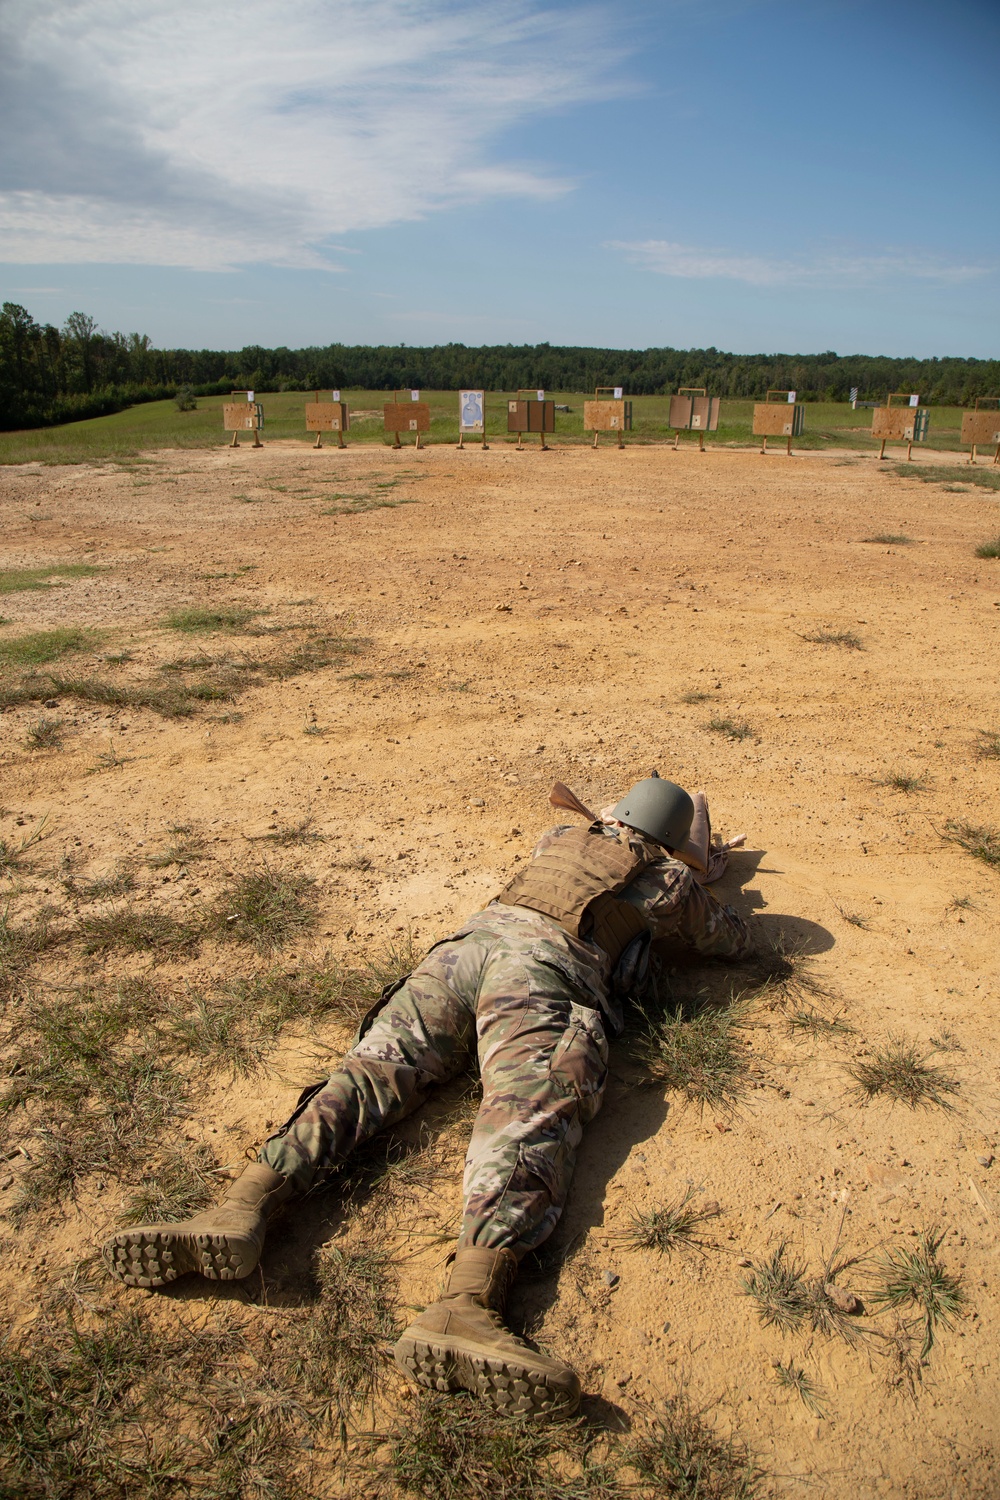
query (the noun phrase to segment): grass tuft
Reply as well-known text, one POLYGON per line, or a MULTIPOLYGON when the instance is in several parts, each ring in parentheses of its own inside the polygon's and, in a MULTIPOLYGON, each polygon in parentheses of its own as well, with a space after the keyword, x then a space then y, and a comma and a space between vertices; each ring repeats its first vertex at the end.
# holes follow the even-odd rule
POLYGON ((787 1245, 782 1241, 767 1260, 753 1263, 747 1276, 742 1279, 742 1292, 755 1301, 759 1318, 763 1326, 776 1326, 783 1332, 795 1331, 809 1318, 812 1302, 804 1279, 806 1267, 799 1262, 786 1260, 785 1255, 787 1245))
POLYGON ((1000 759, 1000 731, 978 730, 979 739, 975 749, 978 759, 1000 759))
POLYGON ((1000 830, 990 826, 976 825, 963 821, 949 821, 946 825, 945 837, 949 841, 957 844, 974 857, 995 868, 1000 868, 1000 830))
POLYGON ((126 894, 134 889, 136 883, 134 873, 127 865, 123 865, 113 872, 90 881, 76 882, 71 876, 63 879, 63 885, 68 894, 85 903, 118 897, 126 894))
POLYGON ((52 832, 48 827, 48 814, 40 819, 36 828, 23 836, 16 842, 0 839, 0 874, 9 874, 29 863, 27 859, 28 852, 42 842, 52 832))
POLYGON ((887 773, 884 777, 874 778, 871 783, 875 786, 908 794, 925 791, 929 786, 928 778, 924 775, 905 772, 900 770, 887 773))
POLYGON ((929 466, 907 463, 901 463, 894 466, 894 472, 901 478, 929 483, 937 483, 946 486, 959 484, 963 487, 971 485, 993 490, 1000 490, 1000 471, 992 467, 978 467, 970 465, 957 466, 929 466))
POLYGON ((248 608, 230 608, 224 609, 191 608, 173 612, 164 618, 163 625, 175 631, 191 634, 222 631, 233 633, 243 632, 250 621, 259 615, 261 611, 248 608))
POLYGON ((235 878, 209 913, 209 927, 220 936, 251 945, 263 952, 280 946, 312 925, 315 919, 315 899, 312 893, 313 878, 300 874, 284 872, 263 865, 235 878))
POLYGON ((925 1325, 921 1358, 926 1358, 932 1346, 938 1324, 950 1330, 967 1302, 960 1278, 944 1270, 938 1258, 938 1252, 945 1235, 932 1227, 921 1235, 917 1246, 889 1249, 878 1263, 879 1283, 869 1294, 873 1304, 882 1309, 902 1310, 914 1306, 919 1309, 925 1325))
POLYGON ((733 1110, 741 1100, 748 1085, 746 1043, 742 1031, 746 1023, 747 1006, 738 1000, 728 1007, 681 1007, 652 1019, 647 1018, 646 1030, 639 1034, 636 1045, 637 1055, 652 1077, 669 1089, 682 1093, 690 1102, 724 1110, 733 1110))
POLYGON ((813 1008, 798 1010, 788 1018, 788 1027, 795 1034, 809 1034, 832 1037, 854 1035, 855 1028, 838 1015, 832 1017, 824 1016, 813 1008))
POLYGON ((151 952, 174 955, 194 951, 201 935, 198 929, 154 908, 135 905, 123 905, 109 912, 81 918, 78 929, 86 954, 151 952))
POLYGON ((1000 536, 990 541, 982 543, 975 548, 975 556, 984 559, 993 559, 1000 558, 1000 536))
POLYGON ((706 728, 711 732, 721 734, 734 741, 741 741, 753 737, 755 732, 752 725, 745 721, 729 718, 715 717, 708 721, 706 728))
POLYGON ((873 1049, 867 1059, 854 1062, 847 1070, 855 1083, 855 1094, 864 1103, 880 1096, 888 1097, 892 1102, 902 1102, 910 1108, 936 1106, 946 1109, 952 1108, 950 1097, 959 1091, 959 1083, 943 1069, 928 1065, 927 1059, 914 1044, 899 1038, 891 1038, 881 1049, 873 1049))
POLYGON ((711 1428, 682 1395, 664 1400, 657 1411, 648 1413, 639 1434, 625 1441, 621 1461, 638 1477, 640 1494, 646 1500, 675 1496, 683 1500, 756 1500, 763 1492, 764 1473, 744 1445, 734 1437, 724 1438, 711 1428))
POLYGON ((207 1174, 214 1169, 215 1164, 209 1152, 203 1146, 192 1151, 174 1147, 168 1149, 157 1163, 147 1169, 140 1184, 126 1199, 117 1219, 123 1225, 175 1221, 192 1216, 210 1205, 218 1195, 218 1178, 213 1182, 207 1174))
POLYGON ((65 725, 63 720, 56 718, 51 719, 42 717, 29 727, 26 737, 25 743, 28 748, 40 750, 61 748, 63 742, 65 725))
POLYGON ((812 633, 801 634, 800 638, 807 642, 819 645, 833 646, 851 650, 864 650, 862 639, 854 632, 844 631, 820 630, 812 633))
POLYGON ((912 545, 913 539, 907 535, 887 533, 880 533, 863 538, 862 542, 883 545, 912 545))
POLYGON ((61 627, 56 629, 32 632, 19 636, 0 640, 0 664, 35 666, 46 664, 68 654, 93 648, 99 639, 96 632, 73 627, 61 627))
POLYGON ((794 1391, 812 1415, 821 1418, 826 1416, 825 1394, 820 1386, 803 1370, 795 1365, 794 1360, 790 1360, 787 1366, 775 1359, 774 1363, 775 1383, 782 1387, 794 1391))
POLYGON ((92 576, 102 571, 99 567, 88 564, 63 564, 40 568, 0 569, 0 595, 29 591, 46 590, 64 585, 65 580, 92 576))
POLYGON ((703 1244, 698 1234, 705 1225, 719 1216, 720 1209, 716 1203, 710 1203, 703 1207, 691 1206, 694 1190, 689 1188, 679 1203, 645 1211, 634 1212, 628 1227, 617 1236, 629 1247, 654 1249, 663 1254, 670 1254, 673 1250, 697 1247, 703 1244))

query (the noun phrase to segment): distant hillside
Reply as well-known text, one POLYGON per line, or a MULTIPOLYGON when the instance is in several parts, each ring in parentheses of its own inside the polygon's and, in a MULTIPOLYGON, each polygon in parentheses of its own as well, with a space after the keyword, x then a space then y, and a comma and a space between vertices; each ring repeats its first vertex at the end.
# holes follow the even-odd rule
POLYGON ((42 426, 111 412, 132 404, 174 396, 180 387, 191 386, 196 394, 220 394, 240 385, 262 391, 328 388, 383 390, 410 387, 453 389, 469 386, 501 391, 541 387, 585 392, 599 385, 621 385, 631 395, 667 394, 681 385, 702 386, 720 397, 761 398, 768 388, 795 389, 802 401, 845 401, 856 386, 861 400, 882 399, 890 390, 917 391, 928 404, 969 405, 979 396, 1000 394, 1000 361, 953 357, 923 360, 833 353, 734 355, 713 348, 624 350, 548 345, 466 347, 462 343, 423 347, 332 344, 295 350, 250 346, 238 351, 155 349, 146 335, 102 332, 88 314, 72 313, 62 328, 37 324, 25 308, 7 301, 0 312, 0 429, 42 426))

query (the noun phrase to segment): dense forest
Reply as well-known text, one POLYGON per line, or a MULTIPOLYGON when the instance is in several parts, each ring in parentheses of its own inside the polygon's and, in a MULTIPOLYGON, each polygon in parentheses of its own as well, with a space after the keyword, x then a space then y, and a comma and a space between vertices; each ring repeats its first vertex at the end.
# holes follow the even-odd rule
POLYGON ((459 343, 428 347, 331 345, 301 349, 248 347, 238 351, 155 349, 146 335, 106 333, 85 313, 73 312, 62 327, 38 324, 23 307, 6 301, 0 313, 0 430, 35 427, 106 414, 140 402, 171 397, 187 387, 196 395, 223 394, 233 388, 250 387, 260 392, 334 387, 375 390, 411 387, 448 390, 468 386, 503 391, 541 387, 554 391, 588 392, 598 385, 621 385, 631 395, 671 393, 680 385, 706 386, 711 394, 733 398, 761 398, 768 388, 795 389, 802 401, 847 400, 853 386, 862 400, 878 400, 893 390, 917 391, 928 404, 964 405, 1000 391, 1000 361, 948 357, 923 360, 860 355, 733 355, 712 348, 623 350, 548 345, 468 347, 459 343))

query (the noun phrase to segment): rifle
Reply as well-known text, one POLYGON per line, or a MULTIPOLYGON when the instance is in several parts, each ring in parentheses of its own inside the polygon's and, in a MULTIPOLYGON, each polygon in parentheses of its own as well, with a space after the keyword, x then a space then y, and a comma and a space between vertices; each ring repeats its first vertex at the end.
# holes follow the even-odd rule
MULTIPOLYGON (((745 835, 739 835, 727 842, 713 841, 706 797, 703 792, 694 793, 695 813, 690 832, 683 848, 674 851, 675 856, 694 870, 699 882, 704 884, 719 878, 726 870, 729 851, 745 844, 745 835)), ((599 820, 599 815, 590 810, 564 783, 556 782, 550 791, 549 800, 554 807, 578 813, 592 823, 599 820)))

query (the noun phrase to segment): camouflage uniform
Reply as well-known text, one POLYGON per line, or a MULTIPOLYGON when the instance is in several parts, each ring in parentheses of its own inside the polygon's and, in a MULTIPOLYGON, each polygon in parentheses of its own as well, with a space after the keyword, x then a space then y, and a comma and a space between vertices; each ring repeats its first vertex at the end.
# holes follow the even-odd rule
MULTIPOLYGON (((645 916, 649 933, 629 944, 612 973, 607 955, 598 946, 569 936, 556 922, 527 908, 493 903, 432 949, 410 976, 389 991, 366 1020, 340 1068, 323 1084, 304 1094, 293 1117, 262 1146, 261 1160, 303 1192, 376 1131, 399 1122, 420 1104, 429 1089, 459 1073, 476 1047, 484 1094, 465 1162, 463 1223, 458 1247, 509 1248, 519 1257, 546 1239, 562 1212, 583 1127, 601 1108, 607 1072, 607 1032, 621 1034, 623 996, 643 983, 650 939, 680 939, 708 957, 738 958, 749 952, 749 932, 736 912, 711 898, 682 863, 665 856, 643 870, 621 894, 645 916)), ((536 856, 567 830, 561 826, 547 833, 533 852, 536 856)))

